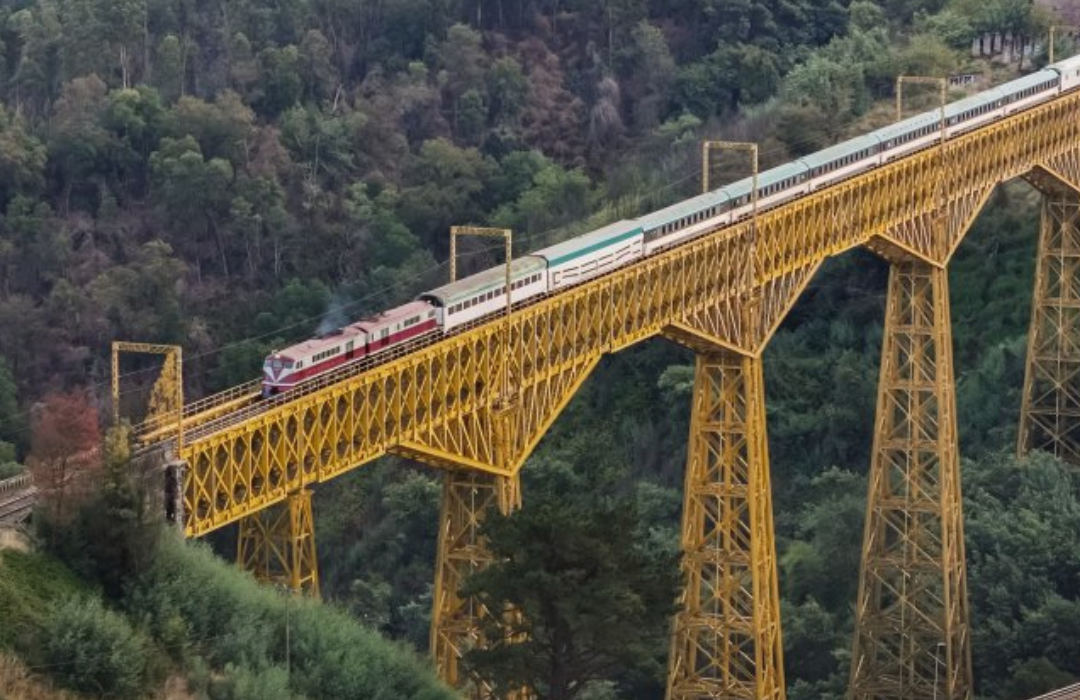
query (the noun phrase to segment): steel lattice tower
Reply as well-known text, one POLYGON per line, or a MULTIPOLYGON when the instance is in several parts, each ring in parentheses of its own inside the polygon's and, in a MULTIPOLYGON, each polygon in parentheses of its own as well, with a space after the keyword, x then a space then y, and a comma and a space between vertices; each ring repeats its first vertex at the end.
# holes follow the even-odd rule
POLYGON ((1080 202, 1075 193, 1056 192, 1044 198, 1028 344, 1026 370, 1018 447, 1020 455, 1032 450, 1043 450, 1073 464, 1080 465, 1080 202))
POLYGON ((241 568, 251 572, 261 581, 284 585, 295 592, 303 592, 314 597, 319 597, 319 584, 310 490, 305 489, 290 495, 283 504, 250 515, 241 520, 238 544, 238 563, 241 568))
POLYGON ((493 559, 480 534, 480 526, 486 513, 495 508, 504 515, 521 507, 520 479, 488 475, 472 470, 452 470, 445 475, 438 541, 437 566, 430 639, 431 656, 436 660, 438 676, 445 682, 475 700, 488 700, 496 697, 492 688, 480 679, 464 677, 459 668, 460 659, 469 649, 488 646, 481 627, 481 620, 492 613, 475 598, 462 599, 457 591, 468 576, 486 567, 493 559))
POLYGON ((967 602, 947 276, 945 269, 920 262, 905 262, 891 266, 858 600, 850 693, 854 700, 901 699, 968 700, 973 696, 967 602))
POLYGON ((686 580, 681 609, 676 615, 669 667, 667 700, 698 698, 733 698, 783 699, 784 684, 777 581, 765 421, 764 388, 761 359, 726 351, 697 357, 681 539, 686 580))

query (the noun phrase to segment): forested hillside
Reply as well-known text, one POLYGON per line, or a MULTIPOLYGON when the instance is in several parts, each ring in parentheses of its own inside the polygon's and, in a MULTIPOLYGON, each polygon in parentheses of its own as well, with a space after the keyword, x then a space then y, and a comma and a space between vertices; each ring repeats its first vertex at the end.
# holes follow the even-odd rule
MULTIPOLYGON (((445 280, 448 228, 458 223, 512 227, 517 253, 698 191, 700 138, 757 140, 769 166, 891 120, 894 76, 970 71, 998 81, 1021 69, 971 60, 970 41, 986 31, 1040 38, 1054 18, 1021 0, 0 0, 0 477, 43 458, 59 409, 82 416, 108 392, 108 342, 123 339, 182 344, 188 396, 199 396, 257 376, 265 353, 329 325, 381 309, 445 280)), ((958 395, 967 510, 969 574, 978 690, 983 697, 1020 698, 1080 675, 1080 476, 1047 457, 1013 460, 1038 211, 1037 198, 1022 184, 998 193, 952 265, 958 395)), ((792 699, 839 697, 846 681, 881 332, 885 265, 857 252, 827 264, 766 353, 770 441, 780 557, 787 675, 792 699)), ((527 514, 492 527, 493 544, 509 548, 526 532, 555 544, 594 543, 596 570, 624 603, 635 599, 621 584, 633 580, 648 603, 617 608, 640 622, 634 642, 586 634, 597 600, 536 624, 565 625, 603 662, 579 670, 576 698, 658 698, 664 681, 669 590, 677 541, 693 357, 658 340, 606 360, 541 445, 525 471, 527 514)), ((426 649, 439 493, 439 475, 394 458, 320 486, 315 503, 324 595, 390 637, 426 649)), ((532 657, 468 659, 509 685, 526 676, 550 697, 532 657)), ((579 560, 545 559, 551 566, 537 579, 571 590, 579 560)), ((477 592, 529 595, 494 576, 471 583, 477 592)), ((498 262, 495 251, 476 247, 462 257, 466 271, 498 262)), ((100 438, 86 425, 76 440, 83 447, 100 438)), ((528 599, 519 604, 540 611, 550 600, 528 599)), ((228 557, 231 533, 215 542, 228 557)))

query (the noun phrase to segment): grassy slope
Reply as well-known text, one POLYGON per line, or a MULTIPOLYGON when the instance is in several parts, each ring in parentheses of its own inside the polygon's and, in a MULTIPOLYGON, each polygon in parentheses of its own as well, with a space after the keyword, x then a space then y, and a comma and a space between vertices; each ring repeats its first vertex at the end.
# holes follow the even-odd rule
MULTIPOLYGON (((454 694, 436 681, 428 665, 415 654, 384 639, 335 608, 306 600, 290 600, 258 584, 202 547, 164 536, 155 565, 134 583, 127 596, 110 607, 124 614, 125 625, 146 642, 147 684, 144 691, 161 697, 164 677, 179 670, 186 674, 195 695, 212 699, 335 698, 453 700, 454 694), (285 645, 285 626, 289 626, 289 645, 285 645)), ((63 677, 48 661, 44 632, 50 625, 50 611, 73 598, 97 598, 97 592, 56 560, 37 552, 0 551, 0 654, 11 671, 9 688, 46 688, 47 684, 26 676, 27 668, 35 670, 45 679, 63 677)), ((18 697, 11 689, 0 694, 6 700, 18 697)))

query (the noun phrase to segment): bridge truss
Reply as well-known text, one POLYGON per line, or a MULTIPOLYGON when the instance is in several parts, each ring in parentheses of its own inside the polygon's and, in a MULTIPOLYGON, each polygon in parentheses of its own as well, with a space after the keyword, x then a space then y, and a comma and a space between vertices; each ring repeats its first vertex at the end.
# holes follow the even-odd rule
MULTIPOLYGON (((281 401, 258 403, 249 384, 184 413, 184 530, 192 537, 240 520, 246 533, 269 533, 246 544, 249 553, 275 540, 284 560, 315 567, 304 489, 392 452, 447 470, 439 542, 431 647, 442 678, 481 698, 490 695, 483 683, 462 677, 456 660, 469 647, 485 643, 476 620, 490 612, 457 596, 457 582, 490 560, 477 528, 489 506, 505 511, 520 505, 518 470, 602 356, 659 335, 694 348, 697 358, 682 534, 687 584, 674 625, 668 698, 783 698, 784 691, 761 362, 763 348, 823 260, 865 246, 892 263, 852 664, 852 693, 860 698, 971 698, 972 693, 946 267, 953 253, 996 185, 1023 176, 1046 194, 1019 449, 1038 447, 1072 459, 1080 453, 1080 115, 1080 95, 1073 93, 994 123, 648 258, 352 376, 281 401), (495 379, 508 370, 514 398, 508 401, 495 379), (259 515, 271 506, 296 515, 282 519, 259 515)), ((173 436, 166 426, 156 439, 173 436)))

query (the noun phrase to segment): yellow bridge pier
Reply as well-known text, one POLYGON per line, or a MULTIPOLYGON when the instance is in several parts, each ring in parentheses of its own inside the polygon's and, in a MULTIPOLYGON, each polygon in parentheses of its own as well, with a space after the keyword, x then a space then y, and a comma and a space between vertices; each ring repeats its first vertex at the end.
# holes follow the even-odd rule
POLYGON ((1018 446, 1018 453, 1023 454, 1033 449, 1045 451, 1073 464, 1080 465, 1080 193, 1045 178, 1041 184, 1046 193, 1042 214, 1028 345, 1026 371, 1018 446))
MULTIPOLYGON (((519 505, 518 470, 602 356, 661 334, 698 352, 682 537, 687 585, 674 628, 668 698, 782 698, 784 694, 760 356, 771 335, 824 260, 858 247, 870 248, 892 263, 852 671, 853 692, 861 698, 969 698, 971 693, 958 451, 945 270, 950 258, 996 185, 1024 176, 1048 196, 1043 218, 1019 449, 1043 449, 1075 461, 1080 443, 1080 230, 1080 93, 1072 92, 866 172, 558 293, 334 383, 312 386, 280 402, 259 402, 254 384, 187 406, 175 426, 157 426, 152 442, 174 440, 183 469, 184 532, 193 537, 280 506, 291 515, 244 524, 246 552, 302 552, 277 558, 294 566, 289 582, 307 581, 302 567, 316 568, 307 489, 391 452, 448 470, 441 524, 432 646, 441 677, 483 698, 488 691, 458 671, 459 654, 482 641, 475 620, 489 613, 456 596, 457 580, 490 560, 476 528, 490 505, 504 512, 519 505)), ((268 571, 266 554, 249 559, 268 571)))
POLYGON ((485 638, 480 625, 483 619, 493 614, 476 599, 459 597, 458 590, 468 576, 489 564, 493 559, 480 536, 479 529, 486 513, 494 511, 506 514, 521 506, 520 478, 494 476, 470 470, 454 470, 445 475, 438 542, 437 566, 430 637, 430 651, 436 663, 439 677, 449 684, 460 688, 476 700, 496 697, 493 689, 480 678, 466 677, 459 668, 460 658, 470 649, 487 647, 490 641, 485 638))
POLYGON ((251 572, 260 580, 267 583, 284 586, 294 593, 301 593, 316 597, 320 596, 313 517, 311 503, 312 491, 305 489, 289 495, 284 504, 276 505, 248 516, 240 521, 237 562, 240 567, 251 572))
POLYGON ((947 274, 946 269, 922 262, 902 262, 891 265, 859 589, 856 610, 856 626, 850 687, 853 700, 884 698, 969 700, 972 696, 971 654, 966 588, 947 274))
POLYGON ((688 700, 698 698, 746 698, 779 699, 785 697, 777 579, 765 420, 764 383, 760 358, 721 350, 697 356, 681 539, 685 582, 680 611, 676 613, 669 665, 667 700, 688 700))

